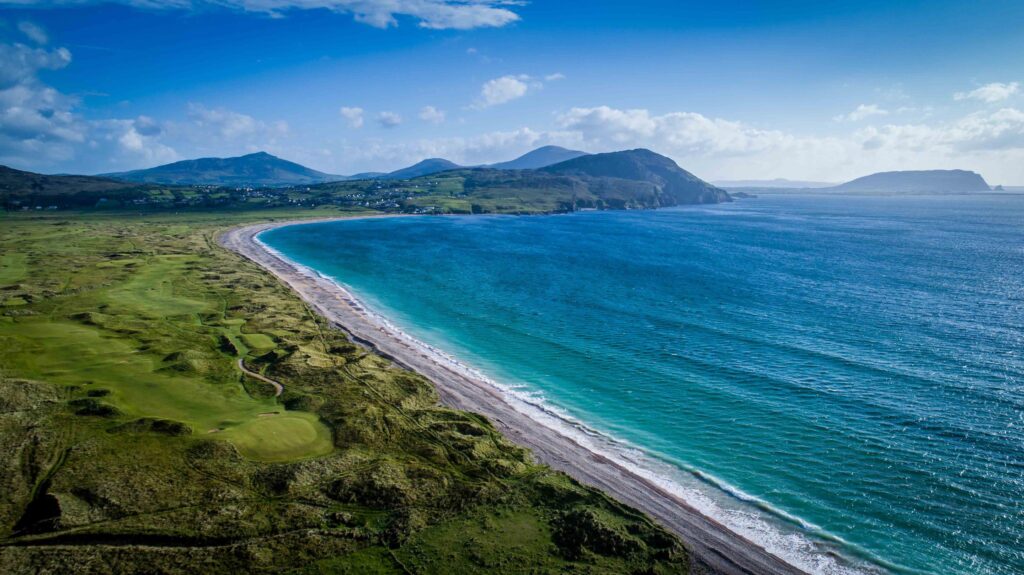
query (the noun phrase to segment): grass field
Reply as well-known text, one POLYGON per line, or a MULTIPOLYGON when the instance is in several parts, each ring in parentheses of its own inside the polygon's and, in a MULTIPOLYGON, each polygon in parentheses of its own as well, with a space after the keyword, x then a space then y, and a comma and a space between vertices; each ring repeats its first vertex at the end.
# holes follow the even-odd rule
POLYGON ((0 217, 0 572, 323 573, 576 573, 686 572, 688 556, 678 541, 640 515, 532 461, 527 452, 503 439, 483 417, 442 408, 429 382, 355 346, 263 270, 216 245, 217 232, 240 222, 337 214, 329 210, 107 214, 49 213, 0 217), (285 385, 279 398, 270 385, 240 372, 238 359, 248 368, 285 385))

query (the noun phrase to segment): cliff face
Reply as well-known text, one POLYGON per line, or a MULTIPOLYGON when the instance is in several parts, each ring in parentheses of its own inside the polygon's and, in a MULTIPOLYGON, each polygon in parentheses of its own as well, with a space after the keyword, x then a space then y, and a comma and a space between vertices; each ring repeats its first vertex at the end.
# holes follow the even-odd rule
POLYGON ((926 171, 899 171, 878 173, 859 178, 832 188, 838 191, 852 191, 902 193, 917 192, 966 192, 989 191, 990 187, 982 176, 972 171, 960 170, 928 170, 926 171))

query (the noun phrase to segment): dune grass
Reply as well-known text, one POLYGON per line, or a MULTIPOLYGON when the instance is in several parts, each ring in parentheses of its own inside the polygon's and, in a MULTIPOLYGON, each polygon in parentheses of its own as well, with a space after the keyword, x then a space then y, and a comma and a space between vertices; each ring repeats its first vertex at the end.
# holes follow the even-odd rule
POLYGON ((0 217, 0 444, 0 573, 79 572, 244 573, 509 573, 680 573, 688 570, 688 556, 678 541, 637 513, 533 461, 527 452, 505 440, 483 417, 442 408, 430 382, 356 346, 261 269, 216 245, 218 231, 245 221, 337 214, 329 211, 265 212, 258 213, 44 214, 0 217), (283 393, 237 369, 240 358, 248 368, 285 385, 283 393))
MULTIPOLYGON (((245 319, 226 319, 225 294, 195 277, 204 259, 189 253, 154 253, 140 248, 135 239, 112 237, 109 248, 95 253, 88 244, 82 246, 79 226, 49 224, 50 230, 29 227, 29 242, 38 234, 62 251, 67 265, 47 268, 52 277, 33 278, 75 293, 36 307, 49 313, 10 317, 0 324, 0 363, 7 372, 21 377, 106 391, 103 401, 125 416, 166 419, 184 423, 196 434, 216 434, 216 439, 233 442, 242 454, 260 460, 285 460, 322 455, 332 450, 331 432, 314 414, 297 412, 279 416, 272 422, 264 415, 279 407, 272 398, 249 395, 233 362, 236 354, 273 352, 274 340, 263 333, 241 334, 245 319), (218 336, 241 338, 246 344, 226 353, 215 348, 218 336)), ((14 291, 33 301, 47 299, 44 291, 25 287, 14 291)), ((29 253, 15 252, 4 258, 25 267, 29 253)), ((188 233, 188 227, 178 225, 165 230, 171 236, 188 233)), ((25 275, 12 264, 10 278, 25 275)))

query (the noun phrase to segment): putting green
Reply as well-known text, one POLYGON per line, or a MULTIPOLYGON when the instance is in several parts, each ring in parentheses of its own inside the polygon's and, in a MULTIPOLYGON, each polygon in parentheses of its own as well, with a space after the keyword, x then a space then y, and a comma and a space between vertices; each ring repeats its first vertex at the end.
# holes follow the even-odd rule
POLYGON ((329 431, 311 414, 299 412, 284 412, 279 414, 264 415, 226 430, 222 435, 234 444, 242 454, 250 458, 268 461, 281 461, 294 459, 298 457, 328 454, 333 449, 329 431))
POLYGON ((262 350, 272 349, 276 347, 274 340, 270 336, 260 333, 249 334, 247 333, 242 333, 241 336, 246 346, 253 349, 262 350))

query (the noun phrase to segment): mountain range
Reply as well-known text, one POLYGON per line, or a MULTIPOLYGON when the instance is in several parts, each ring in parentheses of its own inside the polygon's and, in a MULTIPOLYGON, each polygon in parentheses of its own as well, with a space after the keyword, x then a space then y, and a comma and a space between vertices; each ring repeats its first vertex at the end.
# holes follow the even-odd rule
MULTIPOLYGON (((176 162, 151 168, 114 173, 100 174, 101 177, 133 182, 180 185, 246 186, 261 187, 283 187, 318 184, 328 182, 371 179, 394 180, 409 179, 465 167, 442 158, 429 158, 407 167, 390 172, 365 172, 347 176, 324 173, 264 152, 259 152, 238 157, 220 158, 203 158, 176 162)), ((537 169, 585 155, 587 153, 554 146, 545 146, 531 151, 513 160, 479 167, 498 169, 537 169)))
POLYGON ((672 159, 644 149, 589 155, 548 147, 514 160, 512 165, 535 165, 569 155, 573 158, 537 169, 496 169, 492 167, 464 168, 442 159, 430 159, 404 169, 370 179, 327 180, 332 176, 262 153, 227 159, 209 158, 171 164, 126 175, 143 180, 143 184, 93 176, 46 176, 8 169, 0 173, 0 198, 9 209, 29 206, 88 207, 112 203, 118 206, 197 206, 314 205, 333 204, 437 213, 438 209, 454 213, 465 211, 509 213, 536 213, 593 209, 644 209, 687 204, 732 201, 727 192, 700 179, 679 167, 672 159), (196 183, 228 182, 208 191, 194 187, 196 183), (297 185, 282 187, 281 181, 299 181, 297 185), (378 183, 385 179, 395 180, 384 187, 378 183), (169 184, 144 183, 156 180, 174 182, 169 184), (244 189, 264 185, 263 191, 244 189))
MULTIPOLYGON (((246 198, 263 198, 262 203, 296 205, 349 205, 426 213, 470 211, 508 213, 571 211, 582 209, 631 209, 732 201, 731 194, 679 167, 672 159, 645 149, 591 154, 546 145, 509 162, 466 168, 444 159, 432 158, 393 172, 338 176, 316 171, 262 152, 234 158, 207 158, 178 162, 150 169, 101 176, 41 175, 0 166, 0 196, 8 208, 31 206, 86 207, 113 202, 123 207, 154 205, 224 205, 231 202, 248 205, 246 198), (244 187, 283 188, 279 191, 246 195, 244 187), (198 190, 195 185, 210 185, 218 190, 198 190)), ((947 193, 989 191, 989 186, 978 173, 962 170, 880 172, 818 191, 846 193, 947 193)))

